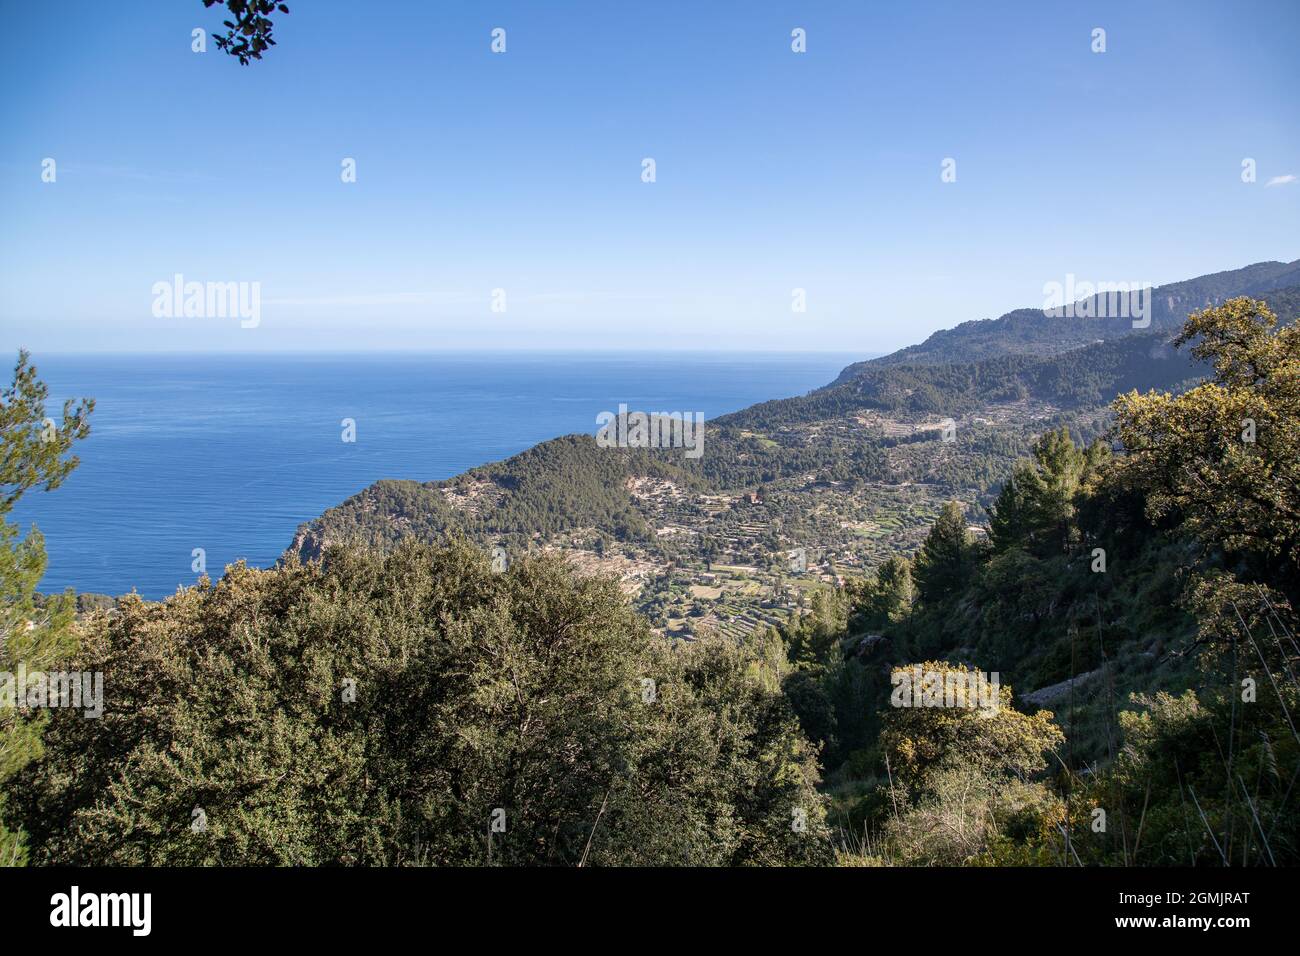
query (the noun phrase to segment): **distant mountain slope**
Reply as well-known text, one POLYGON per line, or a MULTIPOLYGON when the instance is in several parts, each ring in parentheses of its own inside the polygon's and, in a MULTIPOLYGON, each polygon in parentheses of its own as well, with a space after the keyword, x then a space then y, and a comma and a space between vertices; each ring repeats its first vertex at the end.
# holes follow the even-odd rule
POLYGON ((1108 402, 1115 394, 1131 389, 1172 388, 1202 373, 1187 355, 1170 347, 1166 330, 1094 343, 1050 356, 1007 354, 976 361, 906 365, 863 364, 855 374, 805 396, 763 403, 714 420, 715 427, 758 428, 830 418, 864 408, 914 415, 956 416, 991 405, 1032 398, 1065 408, 1108 402))
MULTIPOLYGON (((1097 406, 1129 388, 1176 388, 1202 374, 1188 356, 1167 346, 1164 332, 1099 343, 1051 357, 1007 355, 985 361, 952 365, 874 367, 852 381, 801 397, 770 401, 712 421, 701 460, 685 459, 680 452, 598 448, 590 435, 571 435, 545 442, 511 458, 439 482, 380 481, 303 527, 290 549, 306 559, 318 556, 325 545, 339 541, 384 548, 407 534, 432 542, 452 532, 480 538, 547 536, 584 527, 598 528, 619 539, 645 537, 648 518, 628 488, 636 479, 662 480, 695 492, 730 493, 807 474, 863 483, 918 480, 950 487, 966 483, 927 468, 913 474, 881 450, 899 443, 857 420, 865 412, 910 422, 975 415, 998 406, 1014 407, 1028 402, 1062 412, 1097 406)), ((938 432, 921 430, 903 440, 907 443, 938 441, 938 432)), ((1025 446, 1020 441, 1005 446, 1004 466, 1025 446)), ((1018 436, 1028 425, 1015 415, 1009 425, 1018 436)), ((979 456, 981 448, 967 445, 968 456, 979 456)))
MULTIPOLYGON (((956 364, 1008 354, 1045 355, 1060 353, 1099 340, 1107 340, 1144 331, 1133 327, 1132 318, 1047 317, 1041 307, 1016 309, 996 319, 967 321, 953 328, 936 332, 922 342, 882 357, 848 366, 832 384, 837 385, 860 374, 865 367, 876 365, 956 364)), ((1300 292, 1300 259, 1290 263, 1266 262, 1156 287, 1151 294, 1152 315, 1148 331, 1177 328, 1190 313, 1238 295, 1260 296, 1289 288, 1292 294, 1300 292)), ((1088 313, 1098 315, 1098 296, 1092 296, 1088 313)))
POLYGON ((690 487, 698 481, 666 457, 636 450, 600 449, 590 435, 569 435, 546 441, 504 461, 489 463, 446 480, 423 483, 407 480, 382 480, 369 486, 300 529, 290 549, 306 559, 317 557, 328 544, 345 542, 382 549, 408 534, 429 542, 457 533, 472 537, 516 536, 526 538, 571 530, 578 527, 600 527, 619 537, 644 533, 644 522, 627 489, 627 478, 635 476, 666 478, 690 487))
MULTIPOLYGON (((708 422, 704 456, 687 460, 679 449, 654 451, 598 448, 591 435, 571 435, 544 442, 520 454, 439 482, 380 481, 301 527, 288 551, 313 559, 329 544, 345 542, 383 548, 408 534, 429 542, 459 533, 481 542, 508 540, 517 546, 535 546, 584 530, 661 553, 665 533, 680 541, 679 554, 698 557, 715 531, 700 496, 734 497, 764 486, 783 496, 785 529, 797 526, 825 488, 862 489, 925 488, 924 494, 977 499, 1004 478, 1035 435, 1047 427, 1067 425, 1086 441, 1105 428, 1106 406, 1116 394, 1133 389, 1180 390, 1205 374, 1186 352, 1171 348, 1175 315, 1248 282, 1285 322, 1300 316, 1300 285, 1266 291, 1265 284, 1290 280, 1300 264, 1266 263, 1161 288, 1169 306, 1152 328, 1099 338, 1087 319, 1045 320, 1040 312, 1023 312, 953 330, 970 340, 955 351, 979 357, 938 361, 939 352, 904 352, 851 366, 833 383, 804 396, 764 402, 708 422), (941 447, 939 421, 961 421, 961 441, 941 447), (1068 338, 1086 327, 1089 341, 1070 346, 1068 338)), ((817 505, 829 524, 852 530, 851 499, 817 505)), ((760 537, 762 520, 740 516, 735 520, 760 537)))

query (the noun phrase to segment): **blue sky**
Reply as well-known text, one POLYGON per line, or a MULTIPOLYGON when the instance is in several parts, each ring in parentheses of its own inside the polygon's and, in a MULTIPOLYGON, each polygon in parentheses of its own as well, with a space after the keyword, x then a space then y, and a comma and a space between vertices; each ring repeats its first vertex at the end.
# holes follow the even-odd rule
POLYGON ((1015 3, 713 2, 294 2, 276 21, 277 48, 248 68, 215 50, 190 52, 192 28, 218 29, 222 15, 197 1, 1 3, 12 43, 0 70, 0 325, 7 346, 46 351, 561 348, 892 350, 959 322, 1040 303, 1045 282, 1079 279, 1162 283, 1263 260, 1300 258, 1300 182, 1266 183, 1300 172, 1300 3, 1015 3), (260 281, 261 324, 249 329, 228 318, 155 318, 151 286, 178 273, 193 281, 260 281), (507 53, 490 52, 492 28, 506 29, 507 53), (343 158, 357 160, 357 183, 340 182, 343 158), (790 51, 793 28, 807 30, 807 53, 790 51), (57 182, 41 182, 42 158, 57 160, 57 182), (641 182, 642 158, 656 160, 657 182, 641 182), (1256 159, 1258 182, 1240 181, 1245 157, 1256 159), (957 182, 940 182, 944 158, 956 159, 957 182), (1093 28, 1106 29, 1106 53, 1091 52, 1093 28), (793 288, 806 289, 807 312, 791 311, 793 288), (506 313, 489 309, 494 288, 506 290, 506 313))

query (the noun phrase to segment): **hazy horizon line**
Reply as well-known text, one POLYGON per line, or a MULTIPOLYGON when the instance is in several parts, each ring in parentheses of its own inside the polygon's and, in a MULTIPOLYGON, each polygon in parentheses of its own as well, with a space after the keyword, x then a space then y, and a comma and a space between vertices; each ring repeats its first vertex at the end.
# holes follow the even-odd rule
POLYGON ((407 356, 428 356, 452 354, 495 355, 781 355, 865 355, 868 359, 893 353, 847 349, 747 348, 682 348, 660 347, 649 349, 632 347, 618 348, 588 348, 576 347, 528 348, 458 347, 436 348, 278 349, 145 349, 45 350, 16 346, 13 351, 26 350, 34 357, 47 356, 91 357, 102 356, 225 356, 234 357, 333 356, 342 357, 362 355, 407 356))

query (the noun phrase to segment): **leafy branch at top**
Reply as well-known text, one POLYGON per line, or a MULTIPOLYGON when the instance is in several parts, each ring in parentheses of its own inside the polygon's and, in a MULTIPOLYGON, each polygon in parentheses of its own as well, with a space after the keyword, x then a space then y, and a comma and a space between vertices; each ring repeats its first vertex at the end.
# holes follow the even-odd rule
MULTIPOLYGON (((228 54, 237 57, 242 65, 248 65, 251 59, 262 59, 262 53, 276 43, 272 37, 273 23, 269 16, 277 11, 286 14, 290 12, 286 4, 268 0, 225 0, 224 5, 235 19, 222 21, 228 33, 214 36, 217 47, 228 54)), ((220 4, 223 0, 203 0, 205 8, 220 4)))

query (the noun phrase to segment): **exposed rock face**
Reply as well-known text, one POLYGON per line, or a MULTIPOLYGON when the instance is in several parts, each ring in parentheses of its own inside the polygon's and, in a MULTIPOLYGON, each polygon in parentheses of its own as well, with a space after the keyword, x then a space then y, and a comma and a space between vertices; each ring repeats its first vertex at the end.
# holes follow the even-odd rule
POLYGON ((877 651, 890 645, 890 640, 879 634, 868 634, 860 639, 852 652, 856 656, 867 659, 877 651))
POLYGON ((1038 706, 1046 706, 1067 696, 1073 688, 1077 689, 1090 681, 1101 673, 1101 669, 1096 669, 1055 684, 1050 685, 1021 696, 1021 702, 1038 706))
POLYGON ((321 536, 317 528, 311 522, 300 526, 296 533, 290 546, 285 554, 297 554, 303 562, 319 560, 328 544, 321 536))

